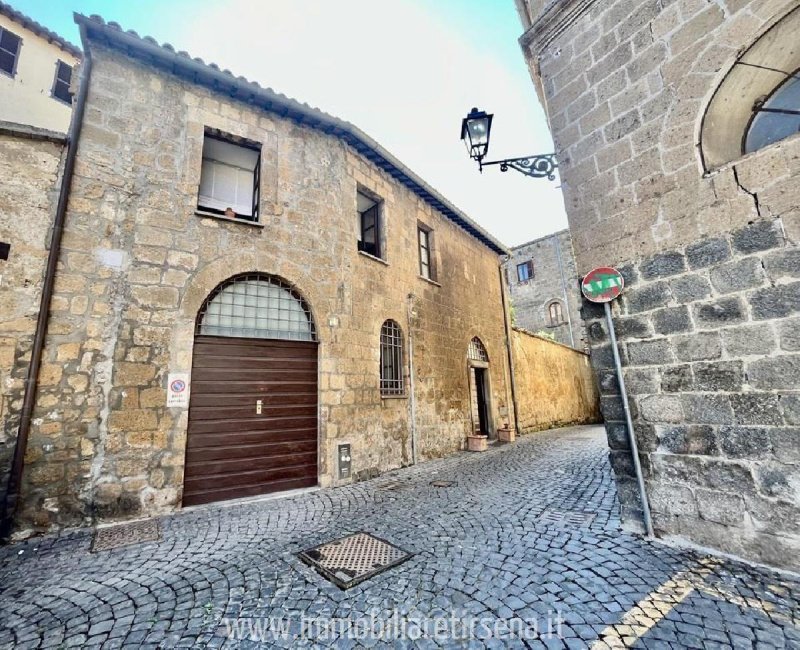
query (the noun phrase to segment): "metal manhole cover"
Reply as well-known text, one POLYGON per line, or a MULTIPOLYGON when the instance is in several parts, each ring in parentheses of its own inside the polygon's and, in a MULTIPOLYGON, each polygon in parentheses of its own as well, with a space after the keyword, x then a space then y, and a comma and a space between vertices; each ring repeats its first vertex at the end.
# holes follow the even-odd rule
POLYGON ((455 481, 443 480, 435 480, 431 481, 430 485, 434 487, 442 488, 455 487, 456 483, 455 481))
POLYGON ((571 511, 551 510, 547 509, 538 518, 545 524, 563 527, 585 527, 590 525, 597 514, 581 511, 571 511))
POLYGON ((377 537, 363 532, 359 532, 300 552, 297 557, 315 569, 322 575, 342 589, 347 589, 409 559, 413 555, 377 537))
POLYGON ((134 522, 97 529, 95 533, 91 549, 92 552, 104 551, 144 542, 161 540, 160 528, 157 520, 150 519, 144 521, 134 522))

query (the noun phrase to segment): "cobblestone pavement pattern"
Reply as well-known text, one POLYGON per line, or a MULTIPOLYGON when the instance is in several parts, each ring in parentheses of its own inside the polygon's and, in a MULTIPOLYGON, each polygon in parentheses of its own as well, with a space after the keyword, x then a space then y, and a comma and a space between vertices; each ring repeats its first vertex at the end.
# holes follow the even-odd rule
POLYGON ((90 554, 91 531, 72 532, 0 548, 0 647, 309 647, 316 644, 340 647, 483 647, 800 648, 800 579, 651 542, 621 531, 603 432, 599 427, 582 427, 531 435, 483 454, 463 453, 344 488, 321 490, 288 498, 193 510, 161 519, 162 541, 90 554), (362 529, 414 553, 412 559, 344 592, 295 558, 298 551, 362 529), (590 523, 560 524, 542 516, 557 511, 583 511, 596 515, 590 523), (406 639, 387 641, 376 636, 405 629, 406 639), (456 487, 433 487, 431 480, 455 480, 456 487), (471 629, 474 636, 469 640, 451 637, 471 629), (375 634, 367 634, 366 625, 375 623, 375 634), (462 625, 452 623, 451 612, 455 612, 462 625))

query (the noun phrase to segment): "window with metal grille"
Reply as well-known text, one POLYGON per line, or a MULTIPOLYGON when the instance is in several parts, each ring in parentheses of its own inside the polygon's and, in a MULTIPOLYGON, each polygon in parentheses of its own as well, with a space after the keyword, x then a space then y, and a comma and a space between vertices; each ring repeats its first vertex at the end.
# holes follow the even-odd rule
POLYGON ((553 326, 561 324, 563 321, 563 311, 561 303, 557 301, 552 301, 548 306, 548 312, 549 324, 553 326))
POLYGON ((432 230, 421 224, 418 228, 418 241, 419 253, 420 275, 425 278, 436 281, 436 277, 432 255, 432 243, 433 235, 432 230))
POLYGON ((0 27, 0 71, 9 75, 14 76, 16 71, 21 43, 21 38, 12 32, 0 27))
POLYGON ((382 396, 401 396, 405 394, 403 370, 403 348, 402 331, 399 325, 393 320, 386 320, 382 326, 380 336, 380 391, 382 396))
POLYGON ((468 350, 468 357, 470 360, 487 362, 489 361, 487 352, 482 342, 478 337, 474 337, 470 342, 468 350))
POLYGON ((532 259, 517 265, 517 270, 518 282, 522 283, 531 280, 534 276, 534 269, 532 259))
POLYGON ((294 288, 280 279, 260 274, 246 274, 231 278, 217 287, 206 300, 198 314, 196 330, 197 334, 234 337, 315 341, 315 329, 311 312, 307 304, 294 288))
POLYGON ((72 104, 72 95, 70 91, 70 87, 73 68, 69 65, 59 60, 56 64, 56 71, 53 86, 51 93, 52 97, 67 104, 72 104))
POLYGON ((260 144, 233 137, 227 138, 224 134, 208 129, 205 135, 203 145, 201 175, 198 196, 198 209, 218 214, 254 222, 258 221, 260 190, 260 144))

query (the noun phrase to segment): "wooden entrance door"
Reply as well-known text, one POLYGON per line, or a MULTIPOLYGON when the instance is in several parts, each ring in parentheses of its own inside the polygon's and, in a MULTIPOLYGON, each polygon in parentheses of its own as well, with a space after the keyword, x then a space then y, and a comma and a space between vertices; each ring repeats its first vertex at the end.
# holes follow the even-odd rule
POLYGON ((207 336, 195 336, 184 484, 183 505, 187 506, 317 485, 318 467, 317 429, 317 342, 207 336))

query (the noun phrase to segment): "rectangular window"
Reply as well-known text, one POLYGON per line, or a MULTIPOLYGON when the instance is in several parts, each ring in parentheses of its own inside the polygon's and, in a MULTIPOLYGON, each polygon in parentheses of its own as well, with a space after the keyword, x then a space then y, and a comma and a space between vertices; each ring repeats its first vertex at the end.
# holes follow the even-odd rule
POLYGON ((72 67, 62 61, 58 60, 56 64, 56 72, 53 87, 51 93, 53 97, 67 104, 71 105, 73 100, 70 90, 71 79, 73 70, 72 67))
POLYGON ((525 262, 517 265, 517 275, 519 283, 523 283, 533 279, 534 273, 533 262, 529 260, 525 262))
POLYGON ((11 76, 15 76, 21 42, 21 38, 15 34, 5 29, 0 28, 0 71, 1 71, 11 76))
POLYGON ((433 234, 431 230, 423 225, 418 225, 418 244, 419 252, 420 274, 423 278, 436 281, 434 265, 433 263, 432 246, 433 234))
POLYGON ((198 198, 198 209, 240 219, 257 222, 260 192, 260 146, 255 143, 242 143, 229 141, 218 135, 206 132, 203 145, 201 174, 198 198))
POLYGON ((359 229, 358 250, 378 258, 382 259, 381 242, 381 201, 358 191, 357 194, 357 209, 359 216, 359 229))

